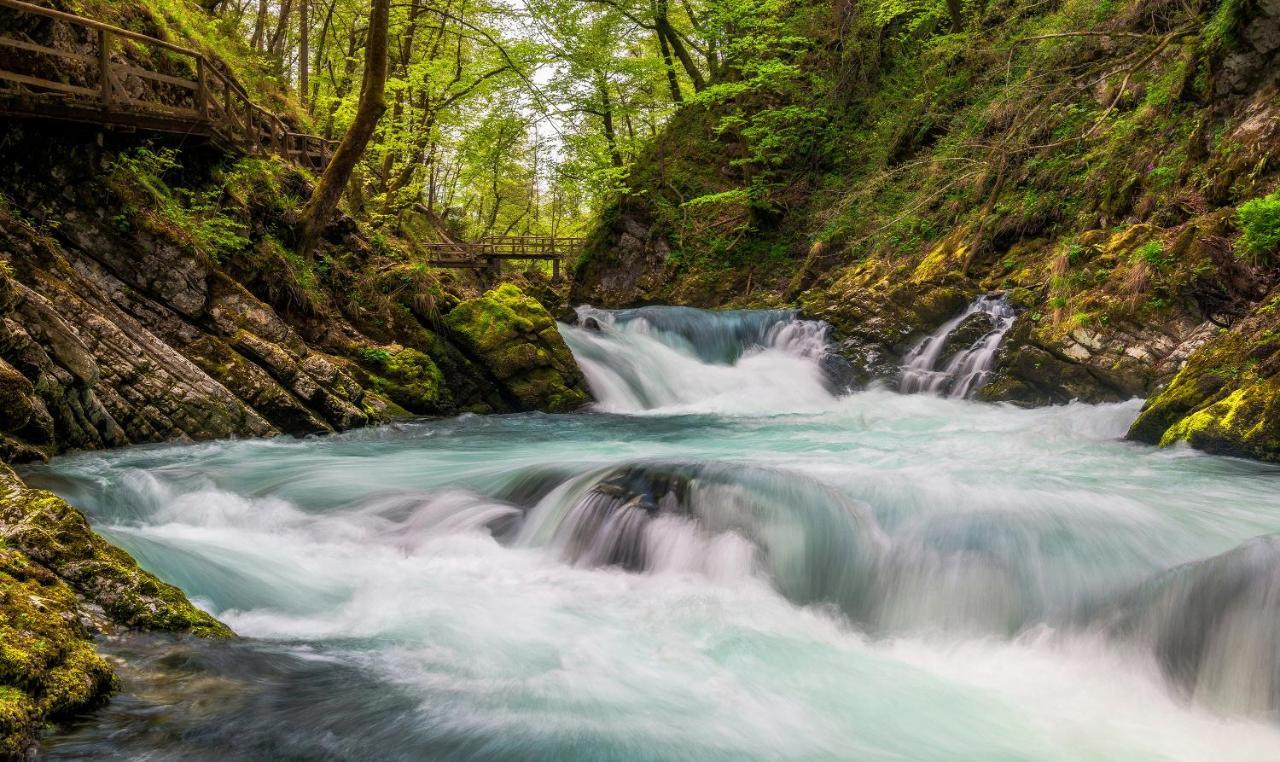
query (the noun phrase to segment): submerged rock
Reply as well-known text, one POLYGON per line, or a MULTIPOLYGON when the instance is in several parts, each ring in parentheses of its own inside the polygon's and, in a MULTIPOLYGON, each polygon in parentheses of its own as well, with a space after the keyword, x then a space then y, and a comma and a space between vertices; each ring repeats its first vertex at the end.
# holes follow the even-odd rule
POLYGON ((100 703, 117 687, 111 666, 93 650, 92 635, 121 628, 186 634, 202 637, 232 637, 231 629, 192 605, 181 591, 139 568, 133 558, 92 531, 81 513, 50 492, 28 488, 13 471, 0 464, 0 758, 24 757, 46 722, 62 718, 100 703))
POLYGON ((1150 648, 1166 678, 1184 694, 1218 710, 1280 718, 1280 536, 1260 537, 1219 556, 1185 565, 1163 573, 1111 610, 1108 625, 1112 632, 1150 648))
POLYGON ((445 323, 457 341, 497 382, 504 392, 524 410, 540 409, 555 412, 569 411, 582 406, 590 400, 581 371, 557 329, 554 319, 540 303, 526 295, 515 285, 505 284, 487 292, 483 296, 463 301, 445 316, 445 323))

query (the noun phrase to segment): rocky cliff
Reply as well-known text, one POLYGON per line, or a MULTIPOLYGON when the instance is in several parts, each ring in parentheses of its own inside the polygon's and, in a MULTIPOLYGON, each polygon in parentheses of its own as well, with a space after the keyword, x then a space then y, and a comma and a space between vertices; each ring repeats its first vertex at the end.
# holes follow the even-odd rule
POLYGON ((289 166, 266 160, 232 160, 162 147, 99 146, 74 129, 50 139, 49 128, 12 124, 0 149, 0 361, 0 449, 6 460, 42 458, 62 451, 166 440, 327 432, 390 420, 395 416, 574 408, 588 400, 581 375, 543 306, 507 285, 503 304, 516 303, 530 330, 509 336, 532 353, 516 358, 476 339, 475 314, 489 310, 495 299, 458 280, 446 284, 395 242, 340 220, 313 260, 291 252, 282 216, 307 190, 307 178, 289 166))

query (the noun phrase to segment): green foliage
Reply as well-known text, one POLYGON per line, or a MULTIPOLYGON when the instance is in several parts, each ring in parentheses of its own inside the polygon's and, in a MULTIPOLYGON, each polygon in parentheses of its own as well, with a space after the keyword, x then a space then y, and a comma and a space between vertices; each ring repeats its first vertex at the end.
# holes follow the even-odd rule
POLYGON ((1253 199, 1240 206, 1237 211, 1237 218, 1242 234, 1236 245, 1236 253, 1259 264, 1269 264, 1280 250, 1280 191, 1264 197, 1253 199))
POLYGON ((1202 37, 1202 46, 1205 50, 1217 53, 1223 52, 1234 43, 1243 11, 1247 0, 1220 0, 1209 22, 1205 25, 1202 37))
POLYGON ((1142 261, 1155 268, 1159 268, 1168 264, 1168 260, 1165 248, 1161 242, 1152 240, 1146 243, 1134 252, 1134 257, 1142 261))
MULTIPOLYGON (((226 213, 221 187, 196 190, 180 186, 171 187, 165 178, 179 170, 176 150, 165 148, 156 150, 145 146, 117 155, 107 166, 108 180, 131 204, 137 214, 154 216, 161 231, 176 238, 188 240, 216 261, 248 248, 251 243, 246 234, 248 226, 226 213)), ((131 214, 115 217, 116 228, 123 234, 132 229, 131 214)))
POLYGON ((441 371, 428 355, 414 348, 394 347, 363 347, 356 354, 363 364, 373 369, 374 373, 370 379, 374 387, 408 410, 419 413, 437 412, 441 407, 441 396, 444 385, 444 378, 441 371))

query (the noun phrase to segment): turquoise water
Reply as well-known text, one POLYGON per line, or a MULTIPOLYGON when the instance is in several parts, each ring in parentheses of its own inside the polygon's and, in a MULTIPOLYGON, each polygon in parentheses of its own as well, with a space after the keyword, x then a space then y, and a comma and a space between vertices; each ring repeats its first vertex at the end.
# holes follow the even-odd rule
MULTIPOLYGON (((823 328, 777 312, 767 320, 702 314, 597 314, 603 330, 564 329, 606 411, 569 415, 466 416, 304 440, 285 439, 145 447, 61 458, 26 475, 74 501, 101 531, 246 637, 234 645, 127 639, 105 647, 127 659, 125 693, 102 713, 50 739, 48 757, 465 759, 1280 760, 1280 734, 1265 677, 1178 683, 1160 661, 1159 638, 1113 626, 1115 613, 1148 606, 1141 593, 1166 571, 1280 531, 1280 469, 1120 441, 1138 403, 1029 410, 878 390, 839 396, 825 365, 823 328)), ((1232 619, 1238 652, 1276 654, 1269 627, 1232 619)), ((1218 653, 1200 675, 1236 675, 1240 665, 1218 653)))

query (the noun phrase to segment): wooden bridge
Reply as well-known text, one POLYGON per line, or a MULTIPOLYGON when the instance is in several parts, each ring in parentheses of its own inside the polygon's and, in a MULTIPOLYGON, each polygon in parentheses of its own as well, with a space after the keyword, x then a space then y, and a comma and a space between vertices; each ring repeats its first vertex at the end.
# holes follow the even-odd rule
POLYGON ((500 277, 503 262, 512 260, 543 261, 552 261, 553 277, 559 278, 561 270, 561 261, 571 256, 575 256, 582 250, 584 239, 568 237, 526 235, 522 236, 488 236, 473 242, 418 244, 429 252, 429 264, 438 267, 481 270, 494 278, 500 277))
POLYGON ((245 90, 198 51, 73 14, 45 8, 18 0, 0 0, 0 115, 64 120, 131 129, 194 136, 208 139, 226 149, 254 154, 271 150, 296 163, 318 171, 326 167, 336 143, 316 136, 292 132, 281 118, 252 102, 245 90), (43 40, 71 38, 74 49, 61 49, 42 44, 17 30, 60 24, 65 27, 40 34, 43 40), (126 60, 123 48, 128 44, 135 55, 126 60))

